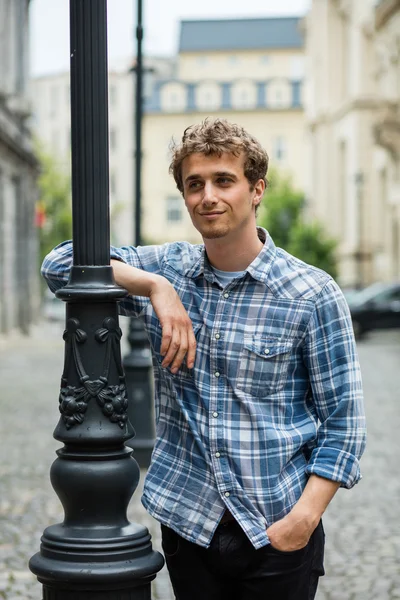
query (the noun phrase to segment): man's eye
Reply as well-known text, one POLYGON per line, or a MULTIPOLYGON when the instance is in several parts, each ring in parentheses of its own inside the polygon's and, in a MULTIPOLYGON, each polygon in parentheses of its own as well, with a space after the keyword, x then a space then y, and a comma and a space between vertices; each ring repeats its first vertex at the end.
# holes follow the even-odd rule
POLYGON ((217 182, 221 184, 227 184, 231 183, 231 179, 227 177, 222 177, 218 178, 217 182))
POLYGON ((200 182, 196 181, 193 181, 189 183, 189 189, 195 189, 200 186, 200 182))

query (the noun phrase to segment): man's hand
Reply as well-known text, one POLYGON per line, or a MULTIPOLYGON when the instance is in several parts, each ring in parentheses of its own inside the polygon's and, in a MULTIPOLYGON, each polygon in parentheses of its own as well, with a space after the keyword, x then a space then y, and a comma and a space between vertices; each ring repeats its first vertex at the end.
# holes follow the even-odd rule
POLYGON ((162 329, 162 340, 160 353, 163 357, 162 366, 165 367, 170 366, 172 373, 176 373, 186 357, 186 363, 188 368, 193 368, 196 349, 196 341, 193 330, 191 321, 178 295, 173 287, 168 280, 162 277, 158 277, 151 287, 149 298, 154 309, 159 319, 162 329))
POLYGON ((132 295, 148 297, 150 300, 162 327, 161 353, 163 357, 162 367, 170 366, 171 372, 176 373, 186 357, 187 368, 193 368, 196 348, 196 342, 191 321, 178 295, 169 281, 160 275, 146 272, 112 258, 111 262, 116 283, 124 288, 132 295))
POLYGON ((297 503, 285 517, 271 525, 267 530, 267 534, 273 547, 281 551, 289 552, 301 549, 306 546, 311 536, 318 524, 324 512, 340 486, 340 482, 336 482, 311 474, 301 496, 297 503))
POLYGON ((282 519, 276 522, 267 529, 267 534, 272 546, 279 551, 288 552, 292 552, 305 547, 318 523, 315 523, 306 517, 302 518, 291 512, 282 519))

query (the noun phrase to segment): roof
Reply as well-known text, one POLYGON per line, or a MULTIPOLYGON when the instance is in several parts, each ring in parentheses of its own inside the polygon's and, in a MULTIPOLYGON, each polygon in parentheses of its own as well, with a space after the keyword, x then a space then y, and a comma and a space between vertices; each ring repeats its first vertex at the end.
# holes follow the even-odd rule
POLYGON ((186 20, 181 22, 179 50, 181 52, 242 50, 261 49, 302 48, 304 44, 299 25, 302 17, 276 17, 274 18, 261 18, 226 20, 186 20))

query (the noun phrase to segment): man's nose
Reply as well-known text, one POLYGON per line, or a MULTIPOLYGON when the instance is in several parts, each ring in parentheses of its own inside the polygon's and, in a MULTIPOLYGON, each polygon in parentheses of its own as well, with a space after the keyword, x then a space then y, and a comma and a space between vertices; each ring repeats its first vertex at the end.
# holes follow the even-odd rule
POLYGON ((216 203, 218 201, 216 197, 215 192, 214 186, 210 183, 206 183, 204 186, 203 191, 203 198, 202 200, 204 205, 212 205, 216 203))

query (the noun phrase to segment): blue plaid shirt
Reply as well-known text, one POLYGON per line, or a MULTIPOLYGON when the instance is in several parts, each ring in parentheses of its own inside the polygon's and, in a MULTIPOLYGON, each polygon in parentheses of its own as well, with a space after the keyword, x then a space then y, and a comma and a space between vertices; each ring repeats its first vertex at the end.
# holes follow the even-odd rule
MULTIPOLYGON (((196 365, 192 371, 183 365, 175 375, 161 365, 161 326, 147 297, 129 297, 120 302, 120 313, 139 317, 147 328, 153 352, 157 438, 145 483, 142 502, 150 514, 188 540, 207 548, 225 508, 229 508, 256 549, 270 543, 265 528, 286 515, 297 502, 311 473, 316 474, 350 488, 360 479, 359 460, 365 445, 365 425, 360 371, 348 307, 338 286, 325 272, 304 263, 278 248, 264 230, 259 227, 259 236, 265 243, 260 253, 242 274, 223 289, 214 275, 203 246, 181 242, 157 246, 112 248, 111 256, 148 272, 161 274, 171 282, 191 318, 197 341, 196 365)), ((52 292, 66 283, 72 260, 72 244, 65 242, 52 251, 43 263, 42 272, 52 292)))

